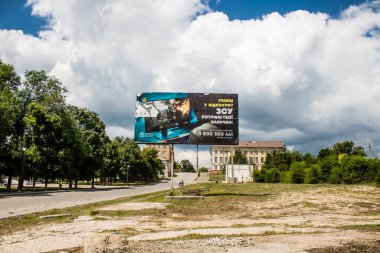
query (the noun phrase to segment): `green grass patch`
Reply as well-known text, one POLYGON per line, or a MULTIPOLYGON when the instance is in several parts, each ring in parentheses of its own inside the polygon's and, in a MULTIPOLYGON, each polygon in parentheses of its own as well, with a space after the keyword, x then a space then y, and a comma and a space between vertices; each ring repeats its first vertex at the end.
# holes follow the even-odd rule
POLYGON ((339 227, 339 229, 348 230, 354 230, 368 232, 380 232, 380 224, 362 224, 360 225, 348 225, 339 227))

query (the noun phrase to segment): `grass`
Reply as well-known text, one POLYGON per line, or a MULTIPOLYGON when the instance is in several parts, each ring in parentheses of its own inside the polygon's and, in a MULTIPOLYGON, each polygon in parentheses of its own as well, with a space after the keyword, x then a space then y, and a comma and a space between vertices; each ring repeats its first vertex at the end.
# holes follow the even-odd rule
POLYGON ((362 224, 360 225, 348 225, 339 227, 339 229, 348 230, 354 230, 368 232, 380 232, 380 224, 362 224))

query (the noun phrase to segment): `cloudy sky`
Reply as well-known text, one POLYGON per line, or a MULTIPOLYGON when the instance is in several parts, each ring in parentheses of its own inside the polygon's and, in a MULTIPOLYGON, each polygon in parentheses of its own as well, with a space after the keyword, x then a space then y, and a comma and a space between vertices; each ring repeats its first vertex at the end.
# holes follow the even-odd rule
MULTIPOLYGON (((107 125, 107 131, 110 136, 122 135, 132 137, 134 124, 135 93, 143 91, 220 92, 239 93, 240 140, 283 140, 288 147, 304 152, 317 153, 319 149, 328 147, 339 141, 352 140, 357 144, 367 147, 369 142, 377 155, 380 151, 380 1, 305 0, 224 0, 212 1, 190 0, 28 0, 0 0, 0 59, 15 66, 21 76, 25 70, 41 69, 59 78, 68 89, 68 102, 80 106, 89 108, 97 112, 107 125)), ((194 146, 178 146, 176 159, 190 158, 194 161, 194 146)), ((200 165, 209 165, 208 146, 201 147, 200 165)))

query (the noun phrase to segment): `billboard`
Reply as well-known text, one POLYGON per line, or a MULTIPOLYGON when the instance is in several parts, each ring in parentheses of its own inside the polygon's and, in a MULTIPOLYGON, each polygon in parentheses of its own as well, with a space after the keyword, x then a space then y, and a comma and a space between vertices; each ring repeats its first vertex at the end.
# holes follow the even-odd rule
POLYGON ((136 109, 135 114, 135 141, 139 143, 194 144, 219 145, 234 145, 238 144, 238 94, 192 93, 177 93, 153 92, 151 93, 142 93, 137 95, 136 109))

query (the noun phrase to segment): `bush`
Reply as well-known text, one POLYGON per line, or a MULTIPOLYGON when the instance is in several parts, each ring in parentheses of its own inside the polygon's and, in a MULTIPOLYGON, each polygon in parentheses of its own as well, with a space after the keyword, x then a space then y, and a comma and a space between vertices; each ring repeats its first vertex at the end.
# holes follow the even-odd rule
POLYGON ((328 182, 331 172, 334 167, 338 166, 338 162, 336 157, 332 156, 328 156, 321 161, 320 160, 321 174, 321 182, 328 182))
POLYGON ((342 177, 342 173, 340 167, 334 167, 331 171, 329 179, 329 182, 333 184, 340 184, 342 182, 341 177, 342 177))
POLYGON ((281 171, 280 176, 280 182, 283 183, 288 183, 288 184, 292 183, 292 180, 291 175, 292 175, 291 171, 281 171))
POLYGON ((260 170, 254 170, 253 172, 253 176, 252 174, 254 181, 255 182, 264 183, 265 181, 265 179, 266 169, 262 169, 260 170))
POLYGON ((312 165, 310 169, 309 167, 306 171, 305 177, 305 181, 304 182, 308 184, 316 184, 320 182, 321 180, 321 169, 319 165, 312 165))
POLYGON ((270 169, 269 171, 268 169, 264 175, 265 182, 270 183, 276 183, 280 182, 280 171, 277 169, 270 169))
POLYGON ((300 184, 304 182, 305 176, 305 172, 306 166, 305 162, 295 162, 291 164, 291 179, 292 183, 300 184))

